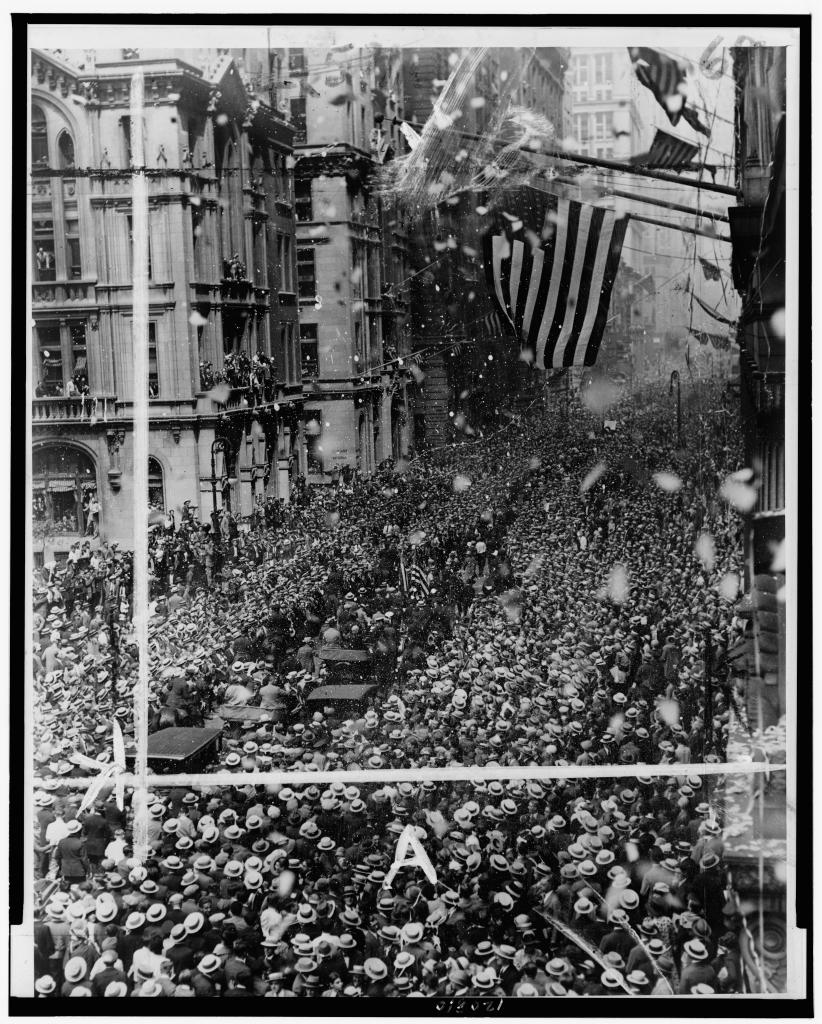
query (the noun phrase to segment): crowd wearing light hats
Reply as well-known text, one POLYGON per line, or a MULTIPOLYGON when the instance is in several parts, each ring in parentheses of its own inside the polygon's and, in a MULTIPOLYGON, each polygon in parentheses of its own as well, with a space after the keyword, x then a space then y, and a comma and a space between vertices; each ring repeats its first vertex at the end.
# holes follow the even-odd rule
MULTIPOLYGON (((335 764, 390 768, 409 765, 670 763, 722 759, 735 698, 725 653, 746 627, 734 613, 733 579, 741 564, 740 517, 717 493, 706 497, 695 485, 711 466, 714 484, 739 465, 735 453, 717 437, 704 437, 700 458, 649 445, 662 411, 652 403, 634 417, 634 430, 597 435, 585 417, 524 423, 472 447, 456 446, 343 487, 309 491, 300 505, 259 509, 242 533, 237 524, 215 545, 191 516, 167 540, 181 550, 166 576, 151 572, 161 599, 153 605, 150 648, 152 728, 210 723, 219 705, 257 706, 264 714, 226 726, 219 769, 247 770, 335 764), (310 711, 305 698, 326 680, 322 646, 362 647, 372 652, 379 689, 364 719, 351 723, 327 706, 310 711), (208 549, 215 573, 212 586, 202 585, 208 549), (711 673, 711 707, 707 706, 706 674, 711 673)), ((45 778, 89 772, 71 761, 74 750, 106 760, 115 717, 133 744, 129 695, 137 667, 129 627, 129 567, 117 550, 91 554, 102 574, 100 606, 61 594, 62 570, 49 571, 47 613, 38 636, 50 645, 35 662, 37 773, 45 778), (111 632, 97 607, 122 611, 116 686, 112 686, 111 632), (106 581, 109 567, 120 582, 112 592, 106 581), (96 627, 94 642, 75 634, 96 627)))
MULTIPOLYGON (((696 491, 697 473, 719 482, 740 464, 718 437, 705 437, 701 452, 675 456, 657 443, 662 411, 652 403, 634 416, 632 432, 596 433, 592 420, 522 423, 473 447, 457 446, 336 489, 308 493, 294 507, 258 510, 246 533, 228 527, 216 545, 191 522, 166 540, 182 554, 167 574, 154 571, 151 641, 152 728, 210 721, 218 705, 259 707, 263 713, 226 725, 216 771, 341 770, 335 784, 171 790, 148 810, 153 856, 141 867, 130 856, 127 844, 133 806, 121 821, 110 798, 77 819, 80 798, 61 777, 90 774, 71 754, 109 759, 113 716, 132 743, 130 692, 135 676, 127 583, 101 590, 120 622, 117 686, 111 686, 111 624, 98 623, 97 653, 61 632, 35 662, 38 756, 37 885, 45 900, 36 930, 38 994, 117 996, 442 996, 482 994, 511 997, 728 992, 739 984, 739 910, 724 895, 723 793, 684 765, 721 759, 735 704, 724 651, 744 631, 727 578, 740 567, 739 515, 719 498, 696 491), (535 782, 346 784, 346 769, 465 766, 636 764, 634 778, 535 782), (349 715, 330 704, 308 712, 304 698, 327 678, 319 654, 324 646, 369 649, 380 690, 362 713, 349 715), (383 888, 397 841, 409 823, 437 866, 437 886, 418 871, 401 872, 390 891, 383 888), (91 682, 65 652, 70 645, 107 677, 91 682), (644 776, 641 765, 670 765, 670 776, 644 776)), ((50 568, 40 633, 97 609, 63 593, 60 571, 50 568)))
MULTIPOLYGON (((330 785, 203 786, 154 791, 150 817, 156 824, 147 861, 137 864, 127 843, 102 859, 83 881, 40 882, 35 936, 38 994, 72 996, 79 987, 92 996, 462 996, 549 997, 692 994, 700 984, 717 993, 740 990, 739 936, 743 925, 737 904, 725 896, 723 777, 685 776, 490 782, 347 784, 344 776, 330 785), (435 885, 419 867, 400 868, 388 889, 385 884, 405 828, 410 827, 436 871, 435 885)), ((133 811, 129 792, 128 835, 133 811)))

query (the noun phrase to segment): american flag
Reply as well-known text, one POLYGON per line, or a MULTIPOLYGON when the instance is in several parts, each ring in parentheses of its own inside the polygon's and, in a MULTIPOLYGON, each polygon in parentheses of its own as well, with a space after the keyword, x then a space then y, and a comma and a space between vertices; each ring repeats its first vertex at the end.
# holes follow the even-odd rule
POLYGON ((682 168, 690 165, 699 152, 699 146, 689 142, 661 129, 657 129, 650 150, 641 160, 644 165, 655 168, 682 168))
POLYGON ((649 274, 636 282, 636 287, 643 290, 650 296, 654 296, 656 293, 654 278, 653 274, 649 274))
POLYGON ((504 329, 503 324, 497 311, 495 310, 483 317, 483 323, 486 329, 487 334, 491 336, 498 336, 504 333, 504 329))
POLYGON ((637 78, 641 84, 650 89, 658 103, 665 111, 670 123, 675 127, 682 117, 694 130, 707 136, 711 134, 709 129, 699 121, 695 111, 686 105, 687 90, 685 69, 679 61, 654 49, 646 47, 629 47, 629 53, 637 78))
POLYGON ((594 365, 601 342, 629 216, 619 217, 611 210, 531 190, 538 200, 545 225, 543 237, 550 236, 536 247, 512 236, 522 233, 523 223, 520 219, 499 228, 500 234, 488 233, 484 239, 484 265, 490 293, 501 314, 515 329, 523 345, 535 353, 535 365, 540 369, 594 365))
POLYGON ((408 577, 410 586, 415 587, 420 590, 427 596, 429 595, 434 576, 425 572, 420 566, 412 565, 408 570, 408 577))

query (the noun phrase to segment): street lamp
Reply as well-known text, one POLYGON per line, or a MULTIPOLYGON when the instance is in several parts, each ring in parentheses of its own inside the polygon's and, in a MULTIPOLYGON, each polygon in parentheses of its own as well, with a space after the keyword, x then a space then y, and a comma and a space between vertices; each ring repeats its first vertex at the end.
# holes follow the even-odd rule
MULTIPOLYGON (((212 490, 213 512, 216 513, 216 498, 217 494, 216 487, 217 483, 216 470, 216 451, 222 452, 227 459, 230 454, 230 449, 228 440, 224 438, 217 438, 212 442, 211 449, 211 479, 210 481, 212 490)), ((237 483, 236 478, 232 477, 228 477, 226 482, 229 487, 237 483)))
POLYGON ((673 393, 674 382, 676 382, 677 392, 677 448, 682 449, 681 424, 681 398, 680 375, 678 371, 675 370, 671 373, 669 393, 671 396, 673 393))

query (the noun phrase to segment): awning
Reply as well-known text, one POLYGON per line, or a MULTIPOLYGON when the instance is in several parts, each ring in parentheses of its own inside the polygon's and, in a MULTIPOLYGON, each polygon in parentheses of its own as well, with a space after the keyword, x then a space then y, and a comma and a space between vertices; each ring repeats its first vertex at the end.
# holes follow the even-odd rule
POLYGON ((45 480, 33 480, 33 490, 47 490, 57 492, 68 492, 76 489, 76 480, 74 477, 61 476, 49 477, 47 489, 45 480))

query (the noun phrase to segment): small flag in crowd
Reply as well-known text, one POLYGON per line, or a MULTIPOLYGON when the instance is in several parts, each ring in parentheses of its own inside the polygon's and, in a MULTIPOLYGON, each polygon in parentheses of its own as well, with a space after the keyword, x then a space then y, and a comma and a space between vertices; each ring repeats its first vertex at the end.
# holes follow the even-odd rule
POLYGON ((700 151, 698 145, 689 142, 661 129, 657 129, 650 151, 639 161, 647 166, 657 168, 681 168, 690 164, 700 151))
POLYGON ((407 572, 408 581, 411 587, 417 587, 427 596, 429 595, 434 576, 425 572, 420 566, 412 565, 407 572))
POLYGON ((721 280, 721 273, 718 266, 701 257, 698 257, 700 263, 706 280, 713 280, 717 281, 721 280))
POLYGON ((641 84, 650 89, 657 101, 664 110, 671 124, 676 127, 681 117, 696 131, 706 136, 710 137, 710 130, 700 122, 695 111, 687 107, 686 99, 687 95, 686 74, 684 67, 679 61, 654 49, 646 47, 629 47, 629 52, 637 77, 641 84))
POLYGON ((702 300, 694 293, 693 297, 700 307, 714 319, 719 322, 728 325, 733 326, 735 322, 718 313, 718 311, 702 300))
POLYGON ((594 365, 601 342, 629 216, 617 217, 614 211, 541 192, 536 194, 544 215, 546 240, 538 248, 512 237, 523 230, 522 220, 499 226, 499 234, 488 233, 484 239, 484 267, 491 296, 503 318, 513 326, 523 345, 535 353, 535 364, 538 369, 594 365))

